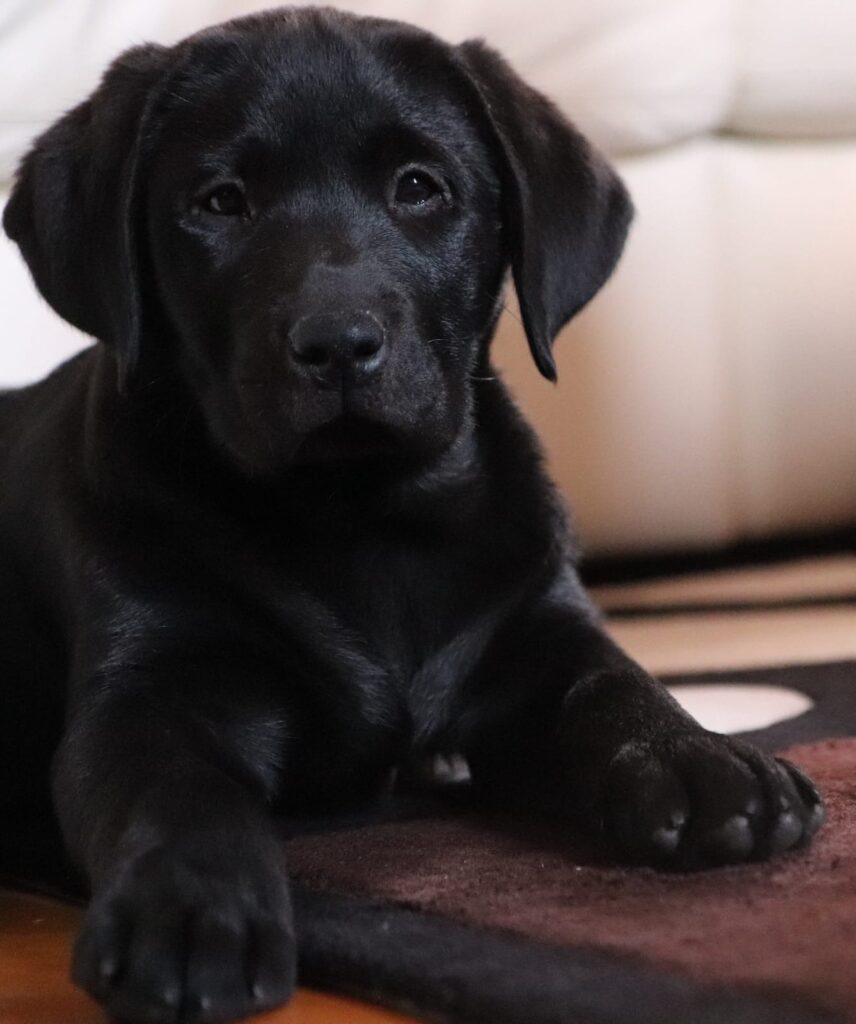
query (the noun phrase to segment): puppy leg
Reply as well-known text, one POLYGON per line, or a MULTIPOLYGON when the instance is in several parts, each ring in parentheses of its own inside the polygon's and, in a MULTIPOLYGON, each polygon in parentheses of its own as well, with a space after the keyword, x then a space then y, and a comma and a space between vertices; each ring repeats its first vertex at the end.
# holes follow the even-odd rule
POLYGON ((54 765, 54 799, 67 844, 89 877, 93 896, 73 957, 73 978, 122 1021, 227 1021, 278 1005, 290 997, 295 977, 295 955, 289 894, 281 847, 265 807, 277 781, 285 726, 282 715, 256 686, 250 658, 232 662, 225 659, 149 667, 125 666, 76 684, 76 707, 54 765))
POLYGON ((823 822, 823 806, 816 788, 803 773, 783 759, 769 757, 746 743, 707 731, 678 706, 666 689, 623 653, 601 630, 595 614, 578 593, 572 603, 545 599, 508 622, 474 676, 466 683, 460 723, 475 783, 579 816, 584 823, 606 832, 621 854, 633 860, 688 868, 766 858, 807 842, 823 822))

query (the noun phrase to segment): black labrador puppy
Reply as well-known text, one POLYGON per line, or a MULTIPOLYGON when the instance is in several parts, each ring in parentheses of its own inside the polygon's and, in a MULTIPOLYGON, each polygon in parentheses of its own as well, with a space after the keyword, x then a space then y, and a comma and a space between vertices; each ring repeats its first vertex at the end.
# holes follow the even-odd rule
POLYGON ((67 320, 100 341, 37 385, 0 397, 0 682, 3 688, 2 803, 32 802, 47 774, 64 840, 91 885, 92 901, 74 956, 74 979, 129 1021, 225 1020, 283 1002, 293 989, 295 956, 287 877, 273 816, 327 812, 378 793, 396 768, 441 752, 462 752, 484 798, 528 801, 603 830, 629 859, 690 868, 763 858, 806 842, 824 813, 815 788, 795 767, 702 728, 606 636, 575 572, 575 547, 534 438, 490 366, 489 345, 511 267, 533 356, 544 377, 555 379, 551 340, 607 279, 621 252, 632 209, 622 183, 579 133, 481 42, 453 47, 405 25, 315 9, 283 9, 209 29, 173 47, 139 46, 117 59, 94 94, 40 137, 23 163, 3 220, 46 300, 67 320))

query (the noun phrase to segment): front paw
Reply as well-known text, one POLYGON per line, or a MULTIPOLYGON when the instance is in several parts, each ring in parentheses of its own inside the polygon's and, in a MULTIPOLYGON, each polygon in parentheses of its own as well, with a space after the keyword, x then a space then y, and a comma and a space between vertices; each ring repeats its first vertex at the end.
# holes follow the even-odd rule
POLYGON ((165 1024, 169 1022, 226 1022, 285 1003, 294 989, 296 963, 291 910, 285 873, 279 864, 219 852, 214 865, 208 855, 200 857, 160 847, 133 860, 95 893, 75 947, 72 970, 73 980, 106 1006, 113 1016, 134 1024, 165 1024))
POLYGON ((633 860, 688 869, 764 859, 807 843, 825 820, 821 796, 810 779, 785 759, 768 757, 742 741, 700 730, 665 737, 655 744, 627 743, 612 760, 605 774, 601 802, 604 827, 622 854, 633 860))

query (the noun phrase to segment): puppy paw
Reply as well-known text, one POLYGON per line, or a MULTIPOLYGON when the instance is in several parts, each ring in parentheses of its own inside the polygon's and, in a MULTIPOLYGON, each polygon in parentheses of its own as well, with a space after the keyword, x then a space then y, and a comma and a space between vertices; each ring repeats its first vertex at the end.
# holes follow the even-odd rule
POLYGON ((75 947, 72 968, 72 980, 104 1004, 113 1016, 130 1024, 166 1024, 170 1022, 226 1022, 278 1006, 289 999, 294 987, 296 962, 291 910, 285 874, 278 864, 251 863, 237 857, 231 871, 221 855, 219 865, 160 848, 145 854, 124 868, 94 896, 75 947))
POLYGON ((622 853, 631 860, 689 869, 765 859, 807 843, 825 820, 822 800, 814 784, 804 773, 784 759, 770 757, 740 741, 701 730, 664 739, 661 744, 626 744, 608 766, 602 797, 603 827, 622 853))

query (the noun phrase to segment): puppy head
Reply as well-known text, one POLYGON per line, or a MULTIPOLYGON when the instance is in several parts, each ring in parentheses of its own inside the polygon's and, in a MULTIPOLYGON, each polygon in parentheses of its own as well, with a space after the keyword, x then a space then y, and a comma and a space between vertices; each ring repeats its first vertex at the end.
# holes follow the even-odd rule
POLYGON ((545 99, 527 87, 498 56, 478 42, 452 47, 407 25, 317 10, 281 10, 228 23, 171 47, 136 47, 113 64, 94 95, 47 131, 24 160, 3 220, 8 234, 17 241, 45 298, 69 321, 114 351, 122 387, 169 367, 183 376, 217 446, 247 471, 273 473, 296 461, 404 453, 430 457, 451 444, 471 415, 474 371, 485 366, 506 270, 511 265, 533 358, 544 376, 556 378, 550 347, 557 332, 602 286, 620 254, 631 213, 626 191, 608 166, 545 99))

